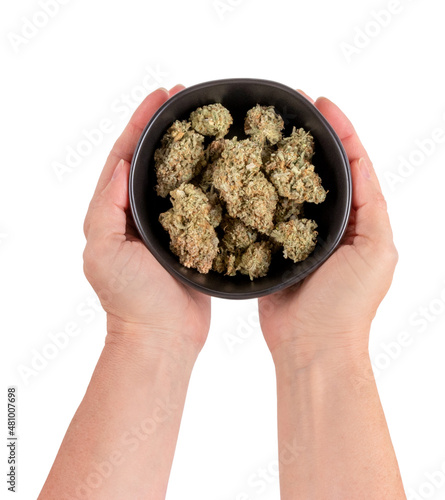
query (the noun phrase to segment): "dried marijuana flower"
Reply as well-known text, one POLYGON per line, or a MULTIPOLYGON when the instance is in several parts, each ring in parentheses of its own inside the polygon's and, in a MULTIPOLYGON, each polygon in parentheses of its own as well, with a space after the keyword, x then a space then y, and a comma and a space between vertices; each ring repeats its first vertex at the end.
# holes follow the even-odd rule
POLYGON ((212 190, 206 193, 207 198, 211 207, 209 213, 209 221, 213 227, 217 227, 221 224, 223 208, 221 204, 218 196, 216 192, 212 190))
POLYGON ((259 145, 248 139, 239 141, 235 138, 226 141, 225 148, 214 167, 213 174, 213 184, 220 194, 230 216, 239 218, 247 225, 267 234, 273 229, 273 217, 277 201, 277 195, 274 187, 265 177, 261 170, 261 149, 259 145))
POLYGON ((170 245, 171 251, 178 256, 180 261, 184 266, 196 268, 200 273, 206 273, 211 269, 213 261, 217 254, 219 241, 211 221, 212 207, 206 195, 198 188, 190 184, 181 184, 181 186, 170 193, 173 207, 160 215, 159 219, 164 229, 168 231, 171 239, 170 245))
POLYGON ((201 134, 207 136, 214 136, 218 139, 223 138, 227 133, 233 121, 231 114, 225 107, 218 103, 216 103, 201 107, 191 113, 190 120, 192 127, 201 134))
POLYGON ((224 232, 224 235, 222 239, 222 243, 228 251, 233 252, 247 248, 250 244, 255 242, 257 238, 257 232, 253 229, 245 225, 241 220, 227 216, 223 220, 221 226, 224 232))
POLYGON ((250 227, 245 225, 241 220, 225 215, 222 220, 220 228, 223 232, 223 236, 220 242, 217 256, 213 264, 213 270, 230 276, 234 276, 239 269, 242 254, 250 245, 256 241, 258 234, 255 230, 250 227))
POLYGON ((239 259, 240 257, 239 252, 235 253, 228 252, 224 247, 220 247, 219 252, 213 262, 213 270, 222 274, 230 276, 235 276, 238 268, 239 259))
POLYGON ((175 189, 184 182, 190 181, 201 169, 204 156, 204 137, 192 129, 190 123, 183 121, 175 121, 169 129, 162 139, 160 148, 156 150, 154 155, 157 178, 157 194, 162 197, 166 197, 170 191, 175 189))
POLYGON ((205 192, 213 191, 213 179, 212 181, 214 166, 214 162, 220 157, 223 150, 225 146, 225 140, 215 140, 209 144, 204 153, 204 163, 203 168, 200 174, 195 177, 192 181, 194 185, 198 186, 205 192))
POLYGON ((282 137, 281 131, 284 127, 284 122, 281 116, 276 113, 273 106, 268 107, 258 105, 248 111, 245 120, 244 127, 245 133, 251 137, 251 139, 263 145, 267 140, 269 144, 273 145, 280 141, 282 137))
POLYGON ((279 196, 274 219, 275 224, 280 222, 284 222, 295 219, 303 214, 303 204, 291 199, 279 196))
POLYGON ((249 276, 251 280, 267 275, 273 254, 281 249, 284 258, 298 262, 307 258, 314 249, 317 239, 316 222, 303 217, 304 202, 322 203, 327 195, 311 162, 314 152, 314 141, 312 135, 303 129, 294 129, 289 137, 282 137, 284 122, 273 106, 256 106, 248 111, 244 123, 244 129, 249 139, 224 138, 233 122, 230 112, 218 102, 197 109, 191 113, 189 121, 175 121, 167 131, 154 155, 157 178, 157 194, 162 197, 169 195, 173 207, 160 215, 159 221, 170 236, 170 248, 184 266, 197 269, 202 274, 212 270, 230 277, 239 273, 249 276))
POLYGON ((301 261, 307 258, 314 249, 316 244, 316 239, 318 234, 316 230, 317 226, 314 220, 304 219, 296 219, 286 222, 280 222, 271 234, 271 239, 283 246, 283 254, 285 258, 291 259, 295 262, 301 261))
POLYGON ((264 167, 269 179, 275 187, 280 196, 294 200, 299 203, 307 202, 320 203, 324 201, 326 196, 326 192, 322 186, 320 177, 314 172, 314 167, 310 162, 313 155, 313 137, 302 129, 294 130, 291 136, 280 141, 277 146, 277 151, 271 154, 270 160, 264 167))
POLYGON ((238 267, 241 273, 249 276, 251 280, 256 278, 265 276, 268 272, 271 261, 271 244, 267 241, 263 241, 259 242, 256 242, 250 245, 242 255, 238 267))

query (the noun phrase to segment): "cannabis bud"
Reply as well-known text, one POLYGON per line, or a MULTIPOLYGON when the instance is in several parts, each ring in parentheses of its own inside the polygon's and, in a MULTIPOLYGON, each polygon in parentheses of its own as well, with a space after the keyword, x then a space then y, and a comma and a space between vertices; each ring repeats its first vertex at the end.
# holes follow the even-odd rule
POLYGON ((198 132, 206 136, 214 136, 218 139, 223 138, 227 133, 233 121, 231 114, 225 107, 218 103, 214 103, 200 108, 190 114, 190 119, 192 127, 198 132))
POLYGON ((284 258, 299 262, 307 258, 315 248, 317 239, 316 222, 303 217, 304 203, 322 203, 327 195, 311 161, 314 154, 314 141, 312 135, 303 129, 294 129, 289 137, 283 137, 284 121, 272 106, 257 105, 248 111, 243 124, 247 139, 225 138, 233 121, 230 113, 220 102, 198 108, 191 113, 189 121, 175 121, 164 136, 154 156, 157 179, 157 194, 162 197, 169 195, 173 207, 159 216, 160 223, 170 235, 170 248, 184 266, 194 268, 203 274, 212 270, 230 277, 240 273, 255 279, 266 275, 274 253, 281 249, 284 258))
POLYGON ((175 121, 168 130, 161 142, 161 147, 156 150, 154 157, 156 166, 157 178, 158 183, 156 188, 159 196, 165 197, 173 190, 177 188, 181 183, 189 181, 198 174, 202 167, 202 161, 204 157, 204 137, 192 129, 190 123, 183 121, 175 121))
POLYGON ((266 107, 258 105, 247 112, 244 125, 245 133, 251 137, 251 139, 264 145, 267 139, 269 144, 274 145, 281 140, 282 136, 281 131, 284 127, 284 122, 281 116, 276 113, 273 106, 266 107))

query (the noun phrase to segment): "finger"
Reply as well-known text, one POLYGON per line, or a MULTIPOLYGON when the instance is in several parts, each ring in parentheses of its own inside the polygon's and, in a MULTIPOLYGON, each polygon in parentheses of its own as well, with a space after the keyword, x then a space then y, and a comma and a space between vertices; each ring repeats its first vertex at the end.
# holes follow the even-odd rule
POLYGON ((373 179, 370 169, 370 163, 365 157, 351 162, 351 170, 353 186, 352 201, 352 206, 355 211, 355 233, 374 243, 381 241, 392 242, 393 237, 388 214, 386 202, 378 184, 373 179))
POLYGON ((129 207, 128 186, 128 182, 130 167, 130 163, 122 159, 116 167, 108 184, 97 197, 95 204, 91 206, 91 210, 89 214, 89 223, 86 229, 86 235, 88 242, 96 240, 100 241, 111 240, 115 240, 121 242, 125 241, 127 218, 126 211, 129 207))
POLYGON ((341 110, 333 103, 328 99, 324 97, 319 97, 315 103, 315 105, 321 113, 322 113, 332 126, 342 142, 349 159, 351 162, 362 157, 368 157, 367 153, 360 140, 351 122, 341 110))
POLYGON ((177 93, 185 89, 185 85, 184 87, 182 84, 178 84, 171 89, 170 89, 169 93, 170 97, 171 97, 177 93))
POLYGON ((392 243, 392 233, 386 203, 377 176, 367 153, 350 121, 336 105, 326 98, 318 98, 315 105, 330 123, 341 140, 350 161, 353 186, 352 201, 352 207, 356 211, 355 220, 356 233, 372 242, 384 240, 392 243))
POLYGON ((297 89, 297 93, 298 92, 302 95, 313 104, 315 104, 315 101, 308 95, 302 90, 301 89, 297 89))
POLYGON ((169 98, 168 90, 160 88, 147 96, 134 113, 125 129, 112 148, 100 177, 88 209, 84 224, 84 234, 87 235, 91 212, 95 202, 101 192, 108 184, 121 158, 130 163, 132 157, 138 140, 143 130, 150 119, 157 109, 169 98))
POLYGON ((339 137, 347 154, 349 161, 352 162, 361 158, 365 158, 368 163, 368 168, 373 181, 381 188, 368 154, 361 142, 351 122, 341 110, 333 103, 328 99, 324 97, 319 97, 315 103, 315 105, 318 109, 325 117, 329 122, 339 137))
POLYGON ((169 98, 169 94, 166 89, 160 88, 148 95, 134 113, 125 129, 114 145, 107 160, 98 182, 93 198, 107 186, 118 163, 122 159, 130 163, 141 133, 150 119, 159 107, 169 98))

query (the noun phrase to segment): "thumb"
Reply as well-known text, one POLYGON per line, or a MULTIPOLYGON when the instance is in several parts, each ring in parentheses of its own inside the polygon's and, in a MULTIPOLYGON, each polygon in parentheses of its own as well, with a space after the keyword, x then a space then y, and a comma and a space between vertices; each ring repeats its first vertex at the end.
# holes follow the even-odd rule
POLYGON ((370 161, 363 157, 351 162, 351 170, 353 185, 352 207, 355 211, 355 223, 357 236, 363 237, 370 243, 391 243, 393 237, 388 214, 386 202, 377 179, 377 177, 370 161))
POLYGON ((113 238, 121 241, 125 239, 127 216, 125 211, 129 208, 128 183, 130 164, 126 161, 121 159, 115 169, 110 181, 96 199, 94 205, 90 207, 87 217, 86 229, 85 229, 87 240, 96 239, 100 240, 113 238))

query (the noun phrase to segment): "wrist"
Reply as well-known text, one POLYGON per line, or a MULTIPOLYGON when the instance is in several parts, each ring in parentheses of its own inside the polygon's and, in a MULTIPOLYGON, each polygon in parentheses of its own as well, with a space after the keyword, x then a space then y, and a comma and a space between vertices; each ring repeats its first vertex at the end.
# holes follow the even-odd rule
POLYGON ((368 347, 369 329, 364 329, 344 334, 332 333, 328 335, 302 335, 276 343, 271 350, 272 357, 276 368, 283 367, 293 371, 304 370, 312 366, 322 369, 329 373, 341 369, 352 370, 363 365, 370 364, 368 347))
POLYGON ((343 391, 347 391, 352 397, 365 398, 375 390, 375 380, 368 350, 329 350, 317 352, 311 359, 280 354, 274 359, 276 372, 277 384, 279 391, 304 394, 308 387, 315 397, 324 399, 326 395, 343 391))
POLYGON ((119 352, 125 353, 129 356, 135 355, 139 358, 149 361, 162 358, 167 358, 173 361, 182 361, 194 364, 202 346, 198 343, 191 340, 192 336, 187 334, 184 330, 176 329, 164 329, 141 323, 125 321, 111 314, 107 314, 107 335, 105 343, 106 347, 112 348, 119 352))

